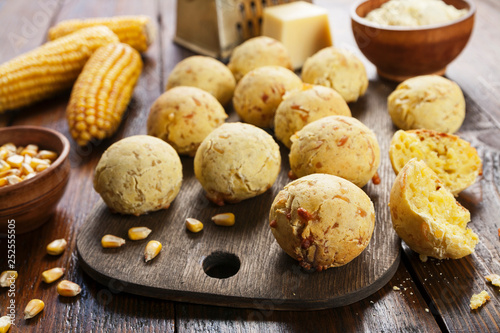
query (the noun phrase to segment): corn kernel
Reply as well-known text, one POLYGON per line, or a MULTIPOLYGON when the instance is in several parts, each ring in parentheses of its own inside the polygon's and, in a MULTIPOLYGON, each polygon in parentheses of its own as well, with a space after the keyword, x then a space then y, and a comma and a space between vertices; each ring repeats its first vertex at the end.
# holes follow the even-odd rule
POLYGON ((35 158, 32 158, 30 165, 32 168, 36 169, 38 165, 46 165, 50 164, 45 161, 45 160, 34 157, 35 158))
POLYGON ((31 166, 29 164, 23 163, 21 166, 20 173, 21 171, 21 175, 27 175, 35 172, 31 166))
POLYGON ((1 177, 3 178, 0 178, 0 187, 2 187, 8 185, 8 182, 6 178, 5 177, 1 177))
POLYGON ((37 155, 37 152, 33 150, 27 149, 26 148, 20 152, 20 155, 23 156, 29 156, 33 157, 37 155))
POLYGON ((15 152, 17 155, 21 155, 20 154, 24 149, 24 147, 20 146, 18 147, 17 147, 15 152))
POLYGON ((10 175, 5 177, 9 185, 17 184, 18 183, 22 181, 22 180, 19 176, 15 175, 10 175))
POLYGON ((11 167, 20 168, 24 160, 24 157, 16 154, 9 157, 8 157, 6 161, 11 167))
POLYGON ((64 269, 59 267, 56 267, 42 272, 42 278, 45 283, 51 283, 57 280, 63 276, 64 274, 64 269))
POLYGON ((32 156, 28 155, 24 155, 24 163, 30 165, 32 160, 32 156))
POLYGON ((186 226, 186 228, 190 231, 194 233, 200 232, 203 228, 203 223, 200 221, 196 219, 192 218, 187 218, 185 222, 186 226))
POLYGON ((135 228, 130 228, 128 231, 128 235, 129 239, 134 240, 141 240, 147 238, 148 236, 152 231, 152 230, 146 227, 133 227, 135 228))
POLYGON ((0 275, 0 286, 3 287, 10 287, 10 285, 14 283, 18 276, 18 275, 17 271, 9 270, 7 271, 3 271, 0 275))
POLYGON ((44 160, 46 159, 51 161, 52 162, 56 160, 58 156, 56 152, 46 150, 42 150, 35 156, 38 158, 44 160))
POLYGON ((53 255, 59 255, 63 253, 67 245, 67 241, 64 239, 56 239, 47 245, 46 250, 48 254, 53 255))
POLYGON ((10 163, 9 165, 5 160, 4 162, 4 160, 0 160, 0 172, 3 172, 11 169, 10 163))
POLYGON ((103 236, 101 240, 101 244, 103 248, 116 248, 120 247, 125 244, 125 239, 112 235, 106 234, 108 235, 103 236))
POLYGON ((33 144, 28 144, 25 148, 25 150, 29 150, 31 151, 38 152, 39 148, 37 145, 33 144))
POLYGON ((11 318, 8 316, 2 316, 4 317, 0 317, 0 333, 7 333, 11 326, 11 318))
POLYGON ((144 253, 145 262, 147 262, 155 258, 160 252, 162 248, 162 244, 156 240, 152 240, 151 242, 150 240, 146 246, 144 253))
POLYGON ((25 177, 24 180, 27 180, 32 178, 37 175, 35 174, 37 173, 30 173, 24 176, 25 177))
POLYGON ((62 296, 69 297, 73 297, 77 295, 81 292, 81 287, 77 284, 67 280, 62 280, 57 286, 57 293, 62 296))
POLYGON ((44 302, 41 300, 37 299, 33 299, 28 302, 28 303, 24 311, 24 319, 29 319, 34 317, 41 312, 44 308, 44 302))
POLYGON ((45 170, 50 166, 46 164, 40 164, 38 165, 37 165, 36 169, 35 167, 36 172, 41 172, 45 170))
POLYGON ((233 213, 221 213, 223 214, 218 214, 212 217, 212 221, 217 225, 222 226, 233 226, 235 222, 235 217, 233 213))
POLYGON ((1 148, 3 148, 12 152, 15 152, 16 150, 16 146, 12 143, 7 143, 1 146, 1 148))

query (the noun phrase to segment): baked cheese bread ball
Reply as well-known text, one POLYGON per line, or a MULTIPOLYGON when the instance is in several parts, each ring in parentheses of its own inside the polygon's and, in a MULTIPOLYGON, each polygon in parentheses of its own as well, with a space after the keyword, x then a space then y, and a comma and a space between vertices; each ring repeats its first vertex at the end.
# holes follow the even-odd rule
POLYGON ((182 166, 179 156, 171 146, 162 140, 148 135, 138 135, 125 138, 111 145, 103 154, 96 167, 93 181, 95 190, 99 193, 103 200, 112 211, 124 214, 140 215, 150 212, 168 208, 180 190, 182 181, 182 166))
POLYGON ((218 205, 222 205, 226 202, 235 203, 261 194, 271 187, 279 175, 281 159, 278 146, 271 136, 261 129, 249 124, 239 123, 226 123, 216 129, 205 138, 196 153, 194 160, 194 172, 205 191, 208 199, 218 205))
POLYGON ((350 51, 333 47, 328 47, 319 51, 315 54, 307 59, 302 69, 302 80, 307 83, 326 86, 332 88, 338 92, 348 103, 357 101, 359 97, 365 94, 368 86, 368 80, 366 71, 362 62, 350 51))
POLYGON ((167 81, 166 90, 179 86, 190 86, 199 88, 211 94, 223 105, 227 104, 231 99, 233 95, 236 83, 232 72, 221 62, 213 58, 205 56, 191 56, 179 62, 174 68, 170 74, 167 81))
POLYGON ((233 99, 233 105, 235 110, 243 121, 264 128, 273 126, 275 113, 277 108, 281 102, 285 93, 292 90, 302 88, 302 82, 296 74, 285 68, 277 66, 264 66, 251 71, 237 84, 233 99))
POLYGON ((482 174, 482 163, 475 148, 472 147, 469 142, 461 139, 457 136, 450 134, 438 132, 432 130, 421 129, 405 131, 400 130, 395 133, 390 144, 389 154, 393 169, 397 175, 410 159, 415 158, 422 160, 431 168, 450 191, 456 196, 460 192, 474 183, 478 175, 482 174))
POLYGON ((370 199, 361 189, 345 179, 327 174, 312 174, 289 183, 275 198, 272 204, 269 217, 271 230, 280 247, 289 255, 300 262, 300 265, 307 269, 315 269, 319 271, 332 267, 342 266, 348 263, 358 256, 369 244, 374 229, 375 217, 374 206, 370 199))
POLYGON ((435 75, 425 75, 408 79, 397 86, 396 90, 389 95, 388 100, 388 112, 394 124, 401 129, 406 130, 423 128, 448 133, 453 133, 457 131, 463 123, 465 116, 465 100, 462 92, 459 86, 455 83, 443 77, 435 75))
POLYGON ((228 66, 237 81, 241 80, 247 73, 259 67, 266 66, 280 66, 292 70, 292 62, 288 51, 282 43, 272 38, 264 36, 259 36, 247 40, 233 50, 228 66))
POLYGON ((472 253, 478 241, 478 236, 465 226, 470 220, 470 212, 456 201, 453 195, 433 171, 422 161, 413 158, 402 168, 393 185, 390 196, 390 209, 393 226, 396 232, 407 244, 413 250, 423 256, 429 256, 440 259, 448 258, 455 259, 461 258, 472 253))
POLYGON ((336 115, 351 116, 351 112, 345 100, 334 90, 324 86, 304 84, 303 88, 286 93, 282 101, 277 108, 274 120, 274 129, 276 137, 286 146, 290 149, 291 143, 290 137, 309 123, 327 116, 336 115))
POLYGON ((367 127, 355 118, 343 116, 328 116, 312 122, 291 137, 292 143, 289 158, 291 170, 296 177, 301 177, 315 173, 325 173, 345 178, 361 188, 375 175, 380 163, 380 150, 375 134, 367 127))
POLYGON ((174 147, 179 154, 194 156, 198 147, 205 137, 213 130, 224 123, 225 119, 228 117, 224 109, 217 99, 207 92, 195 87, 191 87, 179 86, 171 89, 162 94, 154 103, 151 108, 147 123, 147 133, 162 139, 174 147))

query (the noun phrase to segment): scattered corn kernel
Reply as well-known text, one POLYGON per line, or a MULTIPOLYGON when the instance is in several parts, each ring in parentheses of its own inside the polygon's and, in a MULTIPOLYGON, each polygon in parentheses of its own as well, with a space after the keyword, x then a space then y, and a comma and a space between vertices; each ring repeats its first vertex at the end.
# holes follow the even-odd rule
POLYGON ((34 317, 41 312, 44 308, 44 302, 41 300, 37 299, 33 299, 28 302, 28 303, 24 311, 24 319, 29 319, 34 317))
POLYGON ((108 234, 104 236, 103 236, 101 240, 101 244, 103 248, 116 248, 120 247, 125 244, 125 239, 112 235, 108 234))
POLYGON ((15 168, 20 168, 24 160, 24 157, 16 154, 17 155, 13 155, 7 158, 6 162, 12 167, 15 168))
POLYGON ((0 317, 0 333, 7 333, 11 326, 11 318, 8 316, 2 316, 4 317, 0 317))
POLYGON ((135 228, 130 228, 128 231, 128 236, 130 240, 141 240, 147 238, 150 233, 152 232, 152 230, 146 227, 133 227, 135 228))
POLYGON ((200 221, 196 219, 192 218, 187 218, 185 223, 188 230, 194 233, 196 233, 202 230, 203 228, 203 223, 200 221))
POLYGON ((162 244, 156 240, 152 240, 151 242, 150 240, 146 246, 144 253, 145 262, 147 262, 155 258, 160 252, 162 248, 162 244))
POLYGON ((62 280, 57 286, 57 293, 62 296, 69 297, 73 297, 77 295, 81 292, 81 287, 77 284, 67 280, 62 280))
POLYGON ((222 226, 233 226, 235 222, 235 217, 233 213, 221 213, 223 214, 218 214, 212 217, 212 221, 217 225, 222 226))
POLYGON ((17 271, 9 270, 7 271, 3 271, 0 275, 0 286, 3 287, 10 287, 10 285, 14 283, 18 276, 18 275, 17 271))
POLYGON ((396 286, 393 286, 393 290, 398 291, 400 290, 400 288, 396 286))
POLYGON ((56 160, 58 156, 55 152, 47 150, 40 150, 36 156, 36 157, 41 159, 44 160, 49 160, 52 162, 56 160))
POLYGON ((57 239, 48 244, 46 250, 48 254, 53 255, 59 255, 64 252, 65 249, 67 245, 67 241, 64 239, 57 239))
POLYGON ((57 280, 63 276, 64 274, 64 269, 59 267, 56 267, 42 272, 42 278, 45 283, 51 283, 57 280))

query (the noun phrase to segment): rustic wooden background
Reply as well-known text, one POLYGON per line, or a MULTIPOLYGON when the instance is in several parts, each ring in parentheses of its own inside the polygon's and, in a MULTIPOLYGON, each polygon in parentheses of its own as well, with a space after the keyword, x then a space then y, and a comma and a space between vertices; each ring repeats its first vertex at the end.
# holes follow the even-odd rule
MULTIPOLYGON (((79 269, 75 246, 77 232, 99 198, 92 188, 91 174, 103 150, 121 137, 145 133, 145 124, 150 104, 162 93, 166 76, 177 62, 192 53, 171 43, 175 28, 175 0, 116 0, 98 1, 56 0, 16 1, 0 0, 0 45, 0 63, 44 43, 49 26, 64 19, 129 14, 146 14, 155 18, 160 32, 159 39, 144 56, 145 66, 128 114, 119 131, 114 137, 91 149, 80 149, 73 144, 70 156, 72 167, 69 185, 54 217, 40 229, 16 238, 16 260, 20 277, 16 284, 17 319, 11 332, 108 332, 112 331, 179 332, 193 331, 228 332, 272 331, 281 332, 359 331, 376 332, 436 332, 496 332, 500 331, 499 290, 484 281, 483 275, 500 272, 500 241, 497 233, 500 223, 500 68, 498 60, 500 49, 500 3, 495 0, 477 0, 476 26, 470 43, 459 58, 448 67, 447 76, 461 86, 467 98, 467 119, 459 134, 477 146, 485 165, 482 179, 458 198, 472 212, 471 228, 480 235, 481 242, 472 256, 456 261, 431 260, 422 264, 412 251, 403 246, 403 259, 393 279, 373 296, 346 307, 310 312, 277 311, 271 306, 266 310, 252 310, 196 305, 158 300, 122 293, 123 286, 113 281, 105 286, 97 283, 79 269), (41 280, 41 271, 57 265, 67 269, 66 278, 83 286, 82 294, 73 300, 57 297, 53 286, 46 286, 41 280), (47 305, 42 315, 29 321, 22 320, 22 311, 31 298, 42 298, 47 305), (70 245, 62 256, 53 258, 45 255, 45 245, 55 238, 66 238, 70 245), (468 302, 471 295, 485 289, 493 299, 478 311, 469 311, 468 302), (401 291, 393 291, 392 286, 399 286, 401 291)), ((64 115, 69 92, 20 111, 0 116, 0 126, 31 124, 53 128, 69 136, 64 115)), ((329 9, 335 44, 352 50, 359 54, 352 37, 348 12, 351 0, 317 0, 316 3, 329 9)), ((370 79, 370 92, 354 106, 371 109, 372 94, 388 94, 396 85, 377 77, 374 67, 365 60, 370 79)), ((0 240, 0 271, 6 268, 7 240, 0 240)), ((0 291, 0 315, 4 315, 9 299, 5 289, 0 291)))

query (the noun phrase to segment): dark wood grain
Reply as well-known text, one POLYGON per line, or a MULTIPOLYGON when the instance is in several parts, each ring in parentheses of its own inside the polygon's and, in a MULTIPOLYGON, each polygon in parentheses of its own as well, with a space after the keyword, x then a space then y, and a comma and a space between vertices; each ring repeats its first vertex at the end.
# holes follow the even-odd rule
MULTIPOLYGON (((166 332, 180 331, 243 332, 266 331, 290 332, 323 331, 391 332, 436 331, 442 330, 451 332, 496 330, 494 309, 499 292, 482 281, 483 273, 498 271, 498 238, 494 229, 499 227, 498 197, 500 180, 498 175, 499 155, 481 153, 484 159, 493 166, 480 183, 458 198, 469 209, 469 199, 480 206, 486 201, 491 210, 486 210, 478 222, 474 209, 471 226, 479 235, 482 242, 475 255, 453 264, 452 271, 440 271, 443 262, 427 262, 425 268, 406 250, 398 271, 391 281, 381 290, 367 299, 346 307, 310 312, 259 311, 176 303, 131 295, 122 292, 123 286, 116 282, 104 285, 95 282, 79 268, 75 237, 99 197, 92 189, 91 176, 97 160, 105 148, 124 135, 144 133, 141 117, 146 117, 150 106, 143 103, 140 112, 133 111, 116 136, 89 150, 76 149, 73 142, 70 156, 72 163, 71 177, 66 193, 58 206, 56 214, 47 224, 33 232, 17 238, 16 260, 20 276, 16 285, 16 306, 18 317, 11 332, 166 332), (66 300, 58 297, 53 286, 45 286, 40 279, 41 271, 57 265, 67 269, 66 278, 83 286, 83 294, 75 299, 66 300), (47 305, 42 315, 30 322, 21 319, 24 306, 33 297, 43 298, 47 305), (487 289, 493 299, 477 312, 468 312, 468 296, 482 288, 487 289), (56 238, 65 238, 69 241, 68 248, 62 256, 54 258, 44 255, 45 244, 56 238), (453 297, 443 295, 441 291, 449 284, 438 275, 459 276, 465 279, 464 287, 450 282, 449 292, 453 297), (392 291, 392 286, 400 284, 412 287, 403 292, 392 291), (439 303, 443 297, 448 297, 451 301, 443 302, 439 303), (425 307, 431 308, 430 314, 424 311, 425 307), (475 226, 484 223, 484 229, 475 226)), ((51 23, 72 17, 102 16, 129 13, 144 13, 154 15, 161 27, 161 37, 144 58, 149 75, 143 74, 136 91, 149 92, 143 100, 147 101, 163 91, 165 78, 177 62, 193 53, 171 43, 175 22, 175 1, 169 0, 136 2, 131 0, 97 1, 75 1, 38 0, 33 2, 0 0, 1 44, 0 63, 37 46, 44 41, 47 28, 51 23), (18 49, 8 39, 8 33, 21 34, 24 21, 33 19, 44 3, 50 4, 50 19, 18 49)), ((499 150, 498 127, 500 116, 500 65, 497 58, 500 42, 500 3, 495 0, 478 0, 475 30, 466 49, 448 68, 447 76, 459 84, 468 97, 468 123, 472 122, 472 130, 464 133, 467 140, 478 138, 474 145, 483 145, 490 149, 499 150), (470 107, 478 109, 469 113, 470 107)), ((352 36, 348 12, 351 0, 317 0, 316 3, 329 9, 335 45, 350 49, 364 60, 375 94, 385 94, 396 86, 378 78, 375 69, 359 52, 352 36)), ((16 112, 0 115, 0 126, 16 124, 37 124, 62 131, 69 139, 64 113, 69 93, 16 112)), ((372 112, 371 97, 367 96, 353 107, 358 114, 372 112)), ((7 241, 0 238, 0 270, 6 269, 7 241)), ((3 288, 0 292, 0 314, 4 314, 9 297, 3 288)))

